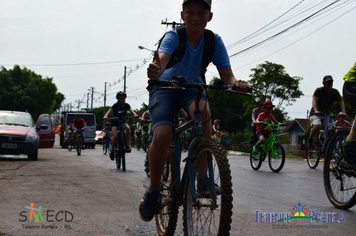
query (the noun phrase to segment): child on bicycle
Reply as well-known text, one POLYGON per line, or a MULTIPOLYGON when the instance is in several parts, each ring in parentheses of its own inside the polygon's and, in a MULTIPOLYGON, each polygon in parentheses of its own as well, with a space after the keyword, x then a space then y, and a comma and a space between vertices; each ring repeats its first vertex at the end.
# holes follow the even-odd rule
MULTIPOLYGON (((73 130, 77 129, 75 130, 78 132, 80 132, 80 134, 82 141, 82 147, 83 151, 85 149, 84 140, 84 130, 88 129, 87 128, 87 125, 84 119, 80 118, 79 115, 75 115, 75 118, 72 123, 73 129, 73 130)), ((74 138, 76 141, 76 132, 74 131, 74 138)))
POLYGON ((213 131, 213 136, 211 136, 219 142, 220 143, 221 141, 221 137, 222 139, 223 134, 221 126, 221 120, 219 119, 215 119, 213 123, 213 127, 212 125, 213 131))
MULTIPOLYGON (((351 69, 349 71, 344 77, 343 96, 346 102, 348 103, 355 108, 356 108, 356 62, 351 69)), ((355 169, 356 169, 356 114, 351 128, 350 133, 347 138, 344 147, 344 151, 345 159, 349 164, 353 164, 355 169)))
MULTIPOLYGON (((175 90, 158 90, 154 87, 149 90, 149 108, 151 112, 151 117, 153 130, 153 139, 148 154, 150 165, 150 184, 142 199, 139 208, 140 218, 145 221, 152 221, 160 194, 160 182, 161 176, 166 160, 173 135, 174 123, 174 118, 178 102, 191 117, 194 117, 194 111, 195 107, 194 100, 197 89, 175 90)), ((183 0, 181 16, 186 25, 185 30, 187 37, 187 43, 185 55, 179 62, 172 67, 166 69, 173 53, 179 47, 179 38, 176 29, 167 32, 161 43, 160 48, 155 53, 155 61, 149 64, 147 71, 148 78, 152 80, 172 80, 172 76, 184 76, 186 80, 198 83, 204 83, 201 75, 202 69, 202 57, 204 46, 204 31, 207 24, 213 17, 211 10, 211 0, 183 0)), ((247 82, 236 79, 233 74, 226 49, 220 37, 214 33, 215 41, 215 45, 212 60, 219 72, 221 78, 225 84, 234 86, 236 90, 240 91, 247 92, 249 87, 247 82)), ((212 125, 210 120, 211 116, 209 106, 205 93, 199 103, 199 107, 202 112, 203 136, 206 140, 211 138, 212 125)), ((207 162, 202 162, 199 171, 198 176, 206 176, 207 162)))
POLYGON ((100 134, 103 134, 104 131, 105 133, 104 139, 107 146, 108 148, 111 137, 111 130, 112 132, 111 124, 110 122, 106 122, 106 126, 102 131, 100 134))
POLYGON ((257 143, 253 147, 252 154, 257 156, 259 147, 264 143, 267 138, 271 137, 273 133, 265 123, 280 124, 271 113, 273 108, 274 107, 275 107, 271 101, 267 101, 263 103, 263 107, 264 111, 259 114, 256 121, 257 125, 256 129, 257 143))
POLYGON ((345 121, 346 115, 343 113, 341 111, 338 115, 338 120, 336 120, 334 124, 335 124, 336 129, 335 131, 337 132, 339 128, 351 127, 351 123, 346 120, 345 121))
MULTIPOLYGON (((117 117, 119 116, 119 112, 123 112, 125 118, 127 111, 129 111, 134 117, 138 117, 138 116, 131 107, 128 103, 125 103, 125 99, 127 98, 127 95, 125 91, 119 91, 116 95, 117 103, 113 104, 112 106, 105 115, 103 119, 108 119, 108 117, 113 111, 113 117, 117 117)), ((112 128, 112 138, 113 136, 112 145, 112 149, 110 155, 110 159, 114 161, 114 150, 117 144, 118 133, 118 129, 120 125, 118 120, 112 120, 111 124, 112 128)), ((131 152, 131 149, 129 145, 130 141, 131 134, 131 130, 128 124, 124 123, 122 126, 126 131, 126 143, 125 152, 131 152)))

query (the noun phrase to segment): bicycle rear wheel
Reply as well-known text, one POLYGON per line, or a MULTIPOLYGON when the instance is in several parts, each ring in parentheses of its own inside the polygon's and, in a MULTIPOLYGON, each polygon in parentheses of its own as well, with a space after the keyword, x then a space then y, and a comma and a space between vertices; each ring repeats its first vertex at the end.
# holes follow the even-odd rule
POLYGON ((273 172, 277 172, 281 171, 284 165, 285 161, 285 151, 282 145, 278 143, 275 143, 273 147, 270 151, 269 154, 269 164, 270 168, 273 172))
POLYGON ((328 146, 327 150, 325 154, 325 159, 323 173, 325 191, 330 202, 337 208, 344 209, 348 209, 352 207, 356 204, 356 170, 352 166, 347 164, 344 158, 343 151, 344 153, 343 144, 346 138, 350 131, 350 129, 340 129, 332 138, 328 146))
POLYGON ((315 169, 318 165, 320 158, 321 154, 321 150, 319 145, 318 144, 318 139, 314 137, 313 139, 312 146, 313 147, 307 147, 307 161, 308 165, 310 168, 315 169))
POLYGON ((169 153, 167 159, 168 164, 164 167, 170 169, 168 172, 165 170, 161 178, 160 189, 161 187, 161 193, 159 201, 160 208, 159 209, 158 214, 155 214, 155 218, 158 235, 163 236, 174 235, 177 223, 178 215, 178 209, 179 205, 175 198, 177 191, 177 183, 175 179, 174 149, 170 147, 169 153), (169 174, 166 177, 165 174, 169 174))
POLYGON ((260 152, 258 152, 258 154, 253 155, 253 147, 251 147, 250 156, 250 163, 253 170, 258 170, 261 166, 262 162, 264 158, 262 156, 260 152))
POLYGON ((201 140, 196 147, 193 154, 194 162, 194 184, 197 191, 196 198, 194 202, 189 174, 188 175, 185 187, 185 194, 183 206, 183 217, 184 235, 230 235, 232 210, 233 205, 232 204, 232 188, 230 167, 224 149, 214 140, 201 140), (205 188, 201 185, 203 181, 198 180, 198 171, 203 163, 204 166, 207 155, 212 169, 209 169, 206 177, 205 188), (213 172, 213 176, 209 174, 213 172))

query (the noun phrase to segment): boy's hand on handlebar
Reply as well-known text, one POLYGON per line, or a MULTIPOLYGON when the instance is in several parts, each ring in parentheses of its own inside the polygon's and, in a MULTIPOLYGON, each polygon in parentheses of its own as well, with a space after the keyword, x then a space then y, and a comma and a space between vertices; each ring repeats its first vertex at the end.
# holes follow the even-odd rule
POLYGON ((236 80, 234 83, 234 87, 236 91, 244 92, 248 92, 249 86, 248 82, 246 81, 240 80, 236 80))
POLYGON ((150 63, 148 68, 147 69, 147 74, 148 78, 154 80, 158 79, 158 78, 161 74, 161 64, 158 52, 156 49, 154 53, 155 61, 151 63, 150 63))

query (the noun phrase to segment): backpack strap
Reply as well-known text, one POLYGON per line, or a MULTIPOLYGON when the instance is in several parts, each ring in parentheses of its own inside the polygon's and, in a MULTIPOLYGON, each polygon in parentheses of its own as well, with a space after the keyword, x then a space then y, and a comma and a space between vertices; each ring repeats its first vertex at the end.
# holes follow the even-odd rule
MULTIPOLYGON (((202 60, 201 76, 204 83, 206 83, 205 74, 207 70, 208 69, 206 69, 212 60, 215 48, 215 36, 213 32, 211 30, 205 29, 204 32, 204 46, 202 60)), ((176 29, 179 39, 179 44, 178 48, 174 51, 167 65, 166 69, 170 68, 177 64, 177 63, 181 61, 184 56, 186 51, 187 39, 186 27, 182 26, 177 28, 176 29)), ((163 35, 163 36, 159 41, 158 48, 159 48, 163 39, 165 35, 163 35)), ((155 58, 153 58, 154 62, 155 58)))
POLYGON ((215 36, 213 32, 211 30, 205 29, 204 32, 204 45, 202 61, 201 77, 204 83, 206 84, 206 80, 205 75, 208 66, 212 60, 215 49, 215 36))
POLYGON ((179 45, 172 55, 168 64, 166 68, 170 68, 172 67, 180 61, 181 61, 184 56, 186 51, 187 39, 186 27, 184 26, 182 27, 180 27, 176 28, 177 33, 179 38, 179 45))

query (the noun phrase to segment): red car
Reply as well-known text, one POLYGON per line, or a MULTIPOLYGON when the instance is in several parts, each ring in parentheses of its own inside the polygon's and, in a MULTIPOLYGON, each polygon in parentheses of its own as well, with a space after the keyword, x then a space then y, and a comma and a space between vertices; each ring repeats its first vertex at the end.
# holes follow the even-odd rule
POLYGON ((52 121, 50 115, 46 114, 40 115, 35 125, 30 113, 26 112, 12 111, 6 111, 0 110, 0 154, 9 154, 14 155, 23 154, 28 155, 29 160, 38 160, 38 148, 52 148, 55 140, 55 133, 52 121))

